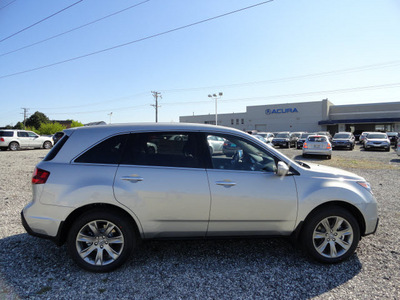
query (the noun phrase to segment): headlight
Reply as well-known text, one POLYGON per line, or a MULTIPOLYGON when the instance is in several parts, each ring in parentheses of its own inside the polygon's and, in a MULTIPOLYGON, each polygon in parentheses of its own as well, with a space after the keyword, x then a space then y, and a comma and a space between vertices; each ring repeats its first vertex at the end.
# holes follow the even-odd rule
POLYGON ((367 190, 372 194, 373 193, 372 191, 369 183, 365 181, 358 181, 357 183, 361 186, 367 190))

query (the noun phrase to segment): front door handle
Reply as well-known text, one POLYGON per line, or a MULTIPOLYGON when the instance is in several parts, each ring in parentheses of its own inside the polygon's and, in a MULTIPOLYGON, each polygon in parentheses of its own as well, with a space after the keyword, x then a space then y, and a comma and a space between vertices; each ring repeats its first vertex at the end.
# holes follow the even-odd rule
POLYGON ((137 176, 123 176, 121 179, 125 181, 137 182, 145 180, 141 177, 137 176))
POLYGON ((229 181, 216 181, 216 185, 218 185, 228 187, 235 186, 236 184, 235 182, 229 181))

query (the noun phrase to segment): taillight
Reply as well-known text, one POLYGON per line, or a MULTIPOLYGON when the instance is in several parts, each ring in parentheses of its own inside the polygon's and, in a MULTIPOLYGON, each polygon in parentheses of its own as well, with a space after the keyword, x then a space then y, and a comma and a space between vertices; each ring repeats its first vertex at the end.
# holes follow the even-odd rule
POLYGON ((329 143, 327 146, 327 149, 331 149, 331 145, 329 143))
POLYGON ((4 138, 0 138, 0 141, 3 142, 5 141, 4 138))
POLYGON ((304 148, 308 148, 308 146, 306 142, 304 142, 303 147, 304 148))
POLYGON ((37 168, 36 167, 33 173, 32 180, 32 184, 45 184, 50 174, 50 172, 37 168))

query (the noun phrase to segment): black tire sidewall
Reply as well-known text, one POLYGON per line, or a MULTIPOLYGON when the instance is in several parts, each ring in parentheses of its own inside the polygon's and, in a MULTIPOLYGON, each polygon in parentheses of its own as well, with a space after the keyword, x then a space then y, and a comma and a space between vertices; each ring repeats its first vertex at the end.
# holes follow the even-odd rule
POLYGON ((136 244, 136 237, 135 232, 131 223, 125 216, 122 216, 116 212, 97 209, 95 210, 87 211, 76 219, 76 220, 72 225, 68 233, 67 244, 68 251, 70 256, 77 264, 79 266, 88 271, 101 273, 115 270, 128 260, 131 255, 136 244), (84 225, 95 220, 107 220, 118 226, 123 235, 124 241, 124 247, 120 256, 113 262, 107 265, 101 266, 95 266, 84 261, 77 252, 76 243, 76 236, 84 225))
POLYGON ((306 222, 302 231, 302 242, 303 246, 308 254, 313 258, 320 262, 325 263, 337 263, 347 259, 354 253, 358 245, 360 238, 360 228, 358 223, 355 217, 348 211, 344 208, 337 206, 328 206, 313 213, 307 218, 306 222), (328 258, 321 255, 317 252, 314 246, 313 241, 313 234, 314 230, 318 224, 324 219, 333 216, 338 216, 344 218, 352 226, 353 232, 353 242, 351 246, 347 252, 340 257, 332 258, 328 258))

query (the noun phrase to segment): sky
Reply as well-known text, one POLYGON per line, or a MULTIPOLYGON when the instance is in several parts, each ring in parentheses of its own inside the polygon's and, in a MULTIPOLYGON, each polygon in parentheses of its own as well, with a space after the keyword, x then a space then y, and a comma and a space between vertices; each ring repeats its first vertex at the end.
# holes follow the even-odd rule
POLYGON ((328 98, 334 105, 389 102, 400 102, 400 1, 396 0, 276 0, 270 1, 244 0, 0 0, 0 127, 23 121, 23 108, 27 108, 28 116, 39 110, 53 120, 73 119, 83 123, 102 121, 108 123, 155 122, 155 113, 153 91, 160 93, 158 115, 159 122, 179 122, 179 116, 215 114, 215 101, 207 95, 222 92, 223 96, 218 99, 218 114, 246 112, 246 106, 316 101, 328 98))

